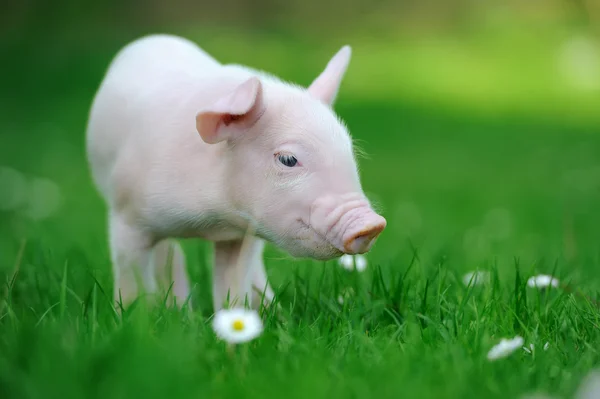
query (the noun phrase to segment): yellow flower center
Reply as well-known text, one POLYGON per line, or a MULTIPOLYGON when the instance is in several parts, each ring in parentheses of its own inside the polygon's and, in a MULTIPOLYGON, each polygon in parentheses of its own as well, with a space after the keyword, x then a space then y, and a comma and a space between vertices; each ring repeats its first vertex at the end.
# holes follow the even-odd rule
POLYGON ((236 331, 240 331, 244 330, 245 326, 244 327, 244 322, 241 320, 235 320, 232 325, 233 329, 236 331))

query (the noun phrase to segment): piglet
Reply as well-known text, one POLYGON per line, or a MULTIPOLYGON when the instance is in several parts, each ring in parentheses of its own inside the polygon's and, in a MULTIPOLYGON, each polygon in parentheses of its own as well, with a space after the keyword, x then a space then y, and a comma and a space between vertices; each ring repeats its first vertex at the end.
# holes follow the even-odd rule
POLYGON ((180 305, 188 299, 190 290, 183 251, 175 239, 200 238, 214 242, 213 304, 216 311, 227 303, 249 301, 253 307, 272 302, 274 294, 268 283, 263 262, 263 247, 268 241, 295 257, 329 260, 345 254, 368 253, 387 221, 374 211, 361 186, 351 139, 345 125, 331 108, 351 57, 350 46, 342 47, 308 88, 286 82, 270 74, 239 65, 220 63, 188 39, 162 34, 142 37, 125 46, 111 62, 92 103, 86 134, 87 155, 93 181, 107 204, 109 240, 114 280, 114 299, 126 307, 142 293, 157 293, 165 287, 172 293, 170 300, 180 305))

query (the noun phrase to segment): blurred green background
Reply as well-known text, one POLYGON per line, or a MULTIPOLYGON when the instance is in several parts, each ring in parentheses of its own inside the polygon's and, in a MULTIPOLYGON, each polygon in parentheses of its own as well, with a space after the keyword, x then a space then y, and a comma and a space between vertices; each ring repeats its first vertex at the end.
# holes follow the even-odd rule
MULTIPOLYGON (((501 278, 510 288, 517 263, 525 273, 556 273, 560 279, 593 296, 599 297, 600 263, 600 3, 595 0, 412 1, 233 1, 50 1, 4 0, 0 7, 0 277, 7 282, 0 293, 10 303, 11 314, 0 313, 1 349, 14 348, 14 357, 0 363, 0 393, 4 382, 40 390, 71 385, 71 370, 85 364, 96 373, 110 368, 106 358, 130 368, 130 398, 140 386, 156 396, 179 393, 186 388, 158 384, 162 372, 194 385, 195 374, 179 367, 175 355, 143 350, 160 344, 142 333, 130 336, 127 328, 114 334, 107 306, 98 310, 107 345, 93 352, 95 319, 89 337, 60 327, 57 334, 10 327, 9 320, 62 318, 67 294, 75 331, 81 327, 77 305, 96 297, 96 280, 108 291, 112 290, 104 205, 91 183, 84 150, 85 127, 92 99, 114 54, 130 41, 146 34, 161 32, 181 35, 193 40, 223 63, 235 62, 259 68, 306 86, 314 79, 341 45, 350 44, 354 53, 335 107, 367 156, 359 159, 363 186, 389 223, 369 257, 369 263, 404 273, 416 252, 421 273, 407 303, 407 315, 426 310, 427 279, 442 267, 459 280, 463 272, 497 266, 501 278), (14 367, 29 358, 39 360, 37 384, 20 384, 14 367), (63 360, 63 373, 54 373, 53 355, 63 360), (65 350, 53 348, 55 336, 68 343, 65 350), (20 267, 18 278, 11 282, 16 266, 20 267), (135 345, 142 336, 146 346, 135 345)), ((439 355, 431 348, 438 342, 425 336, 411 348, 401 381, 417 391, 434 377, 441 360, 454 359, 444 371, 455 392, 468 392, 469 378, 493 375, 470 351, 481 351, 478 335, 461 337, 475 347, 451 346, 439 355), (461 380, 454 371, 469 370, 461 380), (412 368, 413 361, 422 362, 423 368, 412 368)), ((211 314, 208 243, 189 239, 185 244, 198 309, 206 315, 211 314)), ((294 260, 270 246, 266 255, 267 269, 275 290, 289 282, 292 265, 318 271, 319 263, 294 260)), ((213 342, 188 338, 184 341, 171 329, 172 337, 160 342, 175 349, 181 361, 198 361, 182 342, 193 344, 200 353, 213 342)), ((368 374, 374 383, 394 374, 386 364, 367 374, 357 360, 353 368, 358 384, 368 374)), ((567 360, 557 356, 552 370, 561 375, 557 365, 579 365, 581 371, 596 359, 591 354, 580 364, 580 353, 572 349, 567 360)), ((562 383, 510 373, 509 362, 503 376, 524 386, 562 383)), ((498 304, 486 335, 511 325, 498 304)), ((317 332, 289 331, 318 343, 328 326, 324 323, 317 332)), ((504 393, 501 377, 489 383, 482 393, 504 393)), ((203 361, 211 365, 224 356, 214 346, 203 361)), ((317 319, 328 305, 324 302, 310 310, 317 319)), ((428 392, 442 394, 444 384, 432 383, 428 392)), ((307 362, 297 364, 328 368, 328 362, 307 362)), ((545 373, 549 363, 540 363, 532 372, 545 373)), ((590 333, 584 344, 594 348, 594 335, 590 333)), ((124 378, 113 385, 127 392, 124 378)), ((261 379, 265 388, 272 387, 267 374, 261 379)), ((330 359, 330 352, 322 348, 319 357, 330 359)), ((313 371, 314 381, 328 379, 313 371)))

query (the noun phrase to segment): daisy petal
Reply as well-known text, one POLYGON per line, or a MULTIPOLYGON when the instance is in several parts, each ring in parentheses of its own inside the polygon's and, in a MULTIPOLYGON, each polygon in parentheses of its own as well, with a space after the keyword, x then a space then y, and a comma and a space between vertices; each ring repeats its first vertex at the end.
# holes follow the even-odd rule
POLYGON ((513 353, 514 351, 523 346, 524 341, 522 337, 518 336, 511 339, 507 339, 503 338, 498 344, 491 348, 487 356, 488 360, 492 361, 506 357, 513 353))
POLYGON ((527 283, 529 287, 541 289, 542 288, 546 288, 551 286, 555 288, 559 286, 559 281, 551 276, 547 275, 536 275, 538 276, 533 276, 528 279, 527 283))

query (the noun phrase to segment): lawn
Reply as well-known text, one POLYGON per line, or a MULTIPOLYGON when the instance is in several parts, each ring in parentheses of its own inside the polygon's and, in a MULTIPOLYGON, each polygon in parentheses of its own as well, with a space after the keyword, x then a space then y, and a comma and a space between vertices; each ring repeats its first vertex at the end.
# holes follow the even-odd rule
MULTIPOLYGON (((561 86, 546 96, 540 88, 552 81, 551 52, 532 54, 524 48, 514 53, 531 68, 526 78, 502 56, 476 58, 478 45, 437 42, 434 48, 398 43, 398 52, 365 42, 355 45, 356 71, 352 63, 335 107, 367 156, 359 159, 363 186, 389 223, 368 259, 365 272, 347 271, 335 261, 323 262, 293 259, 269 245, 264 262, 282 310, 261 312, 265 332, 255 340, 230 351, 211 329, 210 247, 205 241, 183 241, 193 284, 194 312, 137 306, 118 317, 111 306, 112 282, 106 236, 105 207, 91 184, 84 153, 84 131, 90 102, 109 60, 124 42, 114 39, 84 45, 72 38, 35 50, 17 44, 7 50, 19 61, 5 66, 10 78, 0 102, 0 273, 0 398, 189 398, 193 397, 328 398, 509 398, 537 392, 571 398, 586 374, 600 364, 600 246, 600 126, 595 110, 599 99, 561 86), (517 350, 505 358, 489 361, 486 354, 502 339, 520 336, 534 351, 517 350), (527 286, 528 277, 551 273, 562 283, 545 291, 527 286), (490 272, 489 283, 465 286, 463 275, 474 270, 490 272), (410 59, 410 65, 393 69, 399 53, 410 59), (507 81, 488 82, 480 66, 490 76, 502 75, 507 81), (440 69, 432 68, 432 56, 453 54, 440 60, 440 69), (463 84, 472 75, 471 86, 463 84)), ((225 60, 252 64, 306 85, 342 43, 331 43, 312 53, 311 42, 257 38, 255 52, 240 52, 239 60, 228 51, 254 39, 224 35, 210 40, 197 32, 194 37, 225 60)))

